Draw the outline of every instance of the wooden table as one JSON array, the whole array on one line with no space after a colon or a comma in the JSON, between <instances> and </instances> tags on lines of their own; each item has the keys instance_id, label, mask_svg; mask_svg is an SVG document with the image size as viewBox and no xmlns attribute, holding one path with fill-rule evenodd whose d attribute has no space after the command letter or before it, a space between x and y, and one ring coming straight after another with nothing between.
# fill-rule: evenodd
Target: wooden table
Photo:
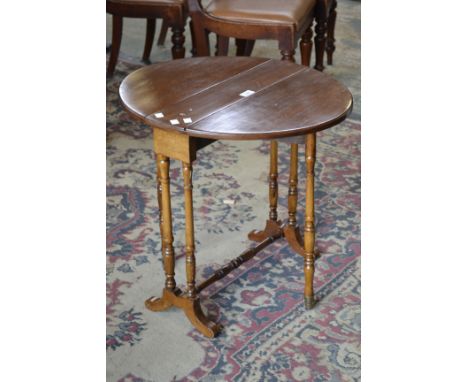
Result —
<instances>
[{"instance_id":1,"label":"wooden table","mask_svg":"<svg viewBox=\"0 0 468 382\"><path fill-rule=\"evenodd\" d=\"M309 68L288 62L261 58L241 57L200 57L173 61L144 67L128 75L120 86L120 95L124 106L130 114L152 127L154 134L154 150L157 156L157 186L165 277L165 285L160 298L150 297L145 306L152 311L162 311L174 306L182 309L195 327L206 336L214 337L222 327L207 318L200 307L199 292L223 277L279 238L284 237L295 251L304 257L305 286L304 290L305 306L309 310L316 302L313 289L314 263L317 254L315 250L314 211L314 167L316 151L316 132L333 126L343 121L352 109L352 96L347 89L331 77ZM249 238L259 243L240 255L197 286L195 279L195 258L192 192L192 164L196 159L197 150L219 139L234 140L271 140L269 187L269 218L263 231L250 232ZM185 203L186 269L187 287L185 292L176 287L175 277L169 170L170 158L182 161ZM287 138L291 145L291 156L288 201L288 219L284 224L277 218L277 140ZM305 141L306 197L304 235L301 234L296 222L298 144Z\"/></svg>"}]
</instances>

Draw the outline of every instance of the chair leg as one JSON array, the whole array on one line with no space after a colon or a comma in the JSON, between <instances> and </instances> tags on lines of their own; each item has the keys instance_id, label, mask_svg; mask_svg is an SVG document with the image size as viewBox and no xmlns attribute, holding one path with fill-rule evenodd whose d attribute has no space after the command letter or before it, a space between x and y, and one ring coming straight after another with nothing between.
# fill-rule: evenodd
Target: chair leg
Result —
<instances>
[{"instance_id":1,"label":"chair leg","mask_svg":"<svg viewBox=\"0 0 468 382\"><path fill-rule=\"evenodd\" d=\"M285 61L295 62L295 56L294 58L295 53L295 50L282 50L280 51L282 56L281 60L287 60Z\"/></svg>"},{"instance_id":2,"label":"chair leg","mask_svg":"<svg viewBox=\"0 0 468 382\"><path fill-rule=\"evenodd\" d=\"M192 20L190 20L189 25L191 37L192 44L192 48L191 51L192 57L196 57L197 55L196 41L196 37L194 29L194 25Z\"/></svg>"},{"instance_id":3,"label":"chair leg","mask_svg":"<svg viewBox=\"0 0 468 382\"><path fill-rule=\"evenodd\" d=\"M316 70L323 71L324 69L323 61L325 48L326 36L325 38L326 26L326 20L321 17L316 19L315 34L315 43L316 63L314 67Z\"/></svg>"},{"instance_id":4,"label":"chair leg","mask_svg":"<svg viewBox=\"0 0 468 382\"><path fill-rule=\"evenodd\" d=\"M194 42L193 49L194 56L198 57L203 56L210 56L210 48L208 31L203 28L198 21L190 23L191 30L192 36L192 41Z\"/></svg>"},{"instance_id":5,"label":"chair leg","mask_svg":"<svg viewBox=\"0 0 468 382\"><path fill-rule=\"evenodd\" d=\"M251 56L255 43L255 40L246 40L245 48L244 52L244 56Z\"/></svg>"},{"instance_id":6,"label":"chair leg","mask_svg":"<svg viewBox=\"0 0 468 382\"><path fill-rule=\"evenodd\" d=\"M218 56L226 56L228 55L229 45L229 37L226 36L216 35L217 42L215 55Z\"/></svg>"},{"instance_id":7,"label":"chair leg","mask_svg":"<svg viewBox=\"0 0 468 382\"><path fill-rule=\"evenodd\" d=\"M327 32L326 47L327 61L327 65L333 65L333 54L335 50L335 27L337 14L336 9L338 1L334 0L332 4L330 15L329 14L327 25Z\"/></svg>"},{"instance_id":8,"label":"chair leg","mask_svg":"<svg viewBox=\"0 0 468 382\"><path fill-rule=\"evenodd\" d=\"M236 56L250 56L253 50L255 44L255 40L236 39L236 45L237 49L236 52Z\"/></svg>"},{"instance_id":9,"label":"chair leg","mask_svg":"<svg viewBox=\"0 0 468 382\"><path fill-rule=\"evenodd\" d=\"M111 49L108 66L107 72L108 76L113 76L115 68L119 54L122 36L123 22L123 18L117 15L113 15L112 22L112 38Z\"/></svg>"},{"instance_id":10,"label":"chair leg","mask_svg":"<svg viewBox=\"0 0 468 382\"><path fill-rule=\"evenodd\" d=\"M184 32L185 28L182 26L183 27L177 26L173 26L172 29L172 41L173 45L172 50L172 55L173 59L177 59L184 58L185 56L185 49L184 45L185 39Z\"/></svg>"},{"instance_id":11,"label":"chair leg","mask_svg":"<svg viewBox=\"0 0 468 382\"><path fill-rule=\"evenodd\" d=\"M157 43L158 46L163 46L165 42L166 37L169 26L168 22L164 19L163 20L161 28L161 29Z\"/></svg>"},{"instance_id":12,"label":"chair leg","mask_svg":"<svg viewBox=\"0 0 468 382\"><path fill-rule=\"evenodd\" d=\"M236 48L236 56L244 56L246 41L245 39L240 39L236 38L235 40Z\"/></svg>"},{"instance_id":13,"label":"chair leg","mask_svg":"<svg viewBox=\"0 0 468 382\"><path fill-rule=\"evenodd\" d=\"M301 64L306 66L308 67L310 66L310 62L313 43L312 42L312 30L310 25L305 31L303 35L302 36L300 43L301 59Z\"/></svg>"},{"instance_id":14,"label":"chair leg","mask_svg":"<svg viewBox=\"0 0 468 382\"><path fill-rule=\"evenodd\" d=\"M149 18L147 19L146 30L146 36L144 50L142 58L142 61L148 64L150 63L150 60L149 60L151 52L155 34L156 24L156 19L154 18Z\"/></svg>"}]
</instances>

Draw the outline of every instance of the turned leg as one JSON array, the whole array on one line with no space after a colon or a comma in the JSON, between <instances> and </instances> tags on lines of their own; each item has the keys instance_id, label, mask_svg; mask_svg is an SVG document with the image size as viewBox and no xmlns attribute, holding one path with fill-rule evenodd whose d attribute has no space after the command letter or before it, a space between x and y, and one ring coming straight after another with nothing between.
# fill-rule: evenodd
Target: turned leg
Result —
<instances>
[{"instance_id":1,"label":"turned leg","mask_svg":"<svg viewBox=\"0 0 468 382\"><path fill-rule=\"evenodd\" d=\"M185 49L184 45L185 39L184 32L185 28L182 26L183 27L178 26L174 26L173 28L172 26L172 41L173 45L172 50L172 55L173 59L177 59L184 58L185 54Z\"/></svg>"},{"instance_id":2,"label":"turned leg","mask_svg":"<svg viewBox=\"0 0 468 382\"><path fill-rule=\"evenodd\" d=\"M290 163L289 190L288 188L288 227L295 228L297 224L296 216L297 204L297 197L298 165L298 143L293 143L295 144L291 144Z\"/></svg>"},{"instance_id":3,"label":"turned leg","mask_svg":"<svg viewBox=\"0 0 468 382\"><path fill-rule=\"evenodd\" d=\"M281 60L287 60L285 61L295 62L295 56L294 58L295 52L295 50L281 50L280 52L282 56Z\"/></svg>"},{"instance_id":4,"label":"turned leg","mask_svg":"<svg viewBox=\"0 0 468 382\"><path fill-rule=\"evenodd\" d=\"M144 50L142 58L142 61L148 64L151 62L149 60L151 52L154 39L155 32L156 26L156 19L154 18L149 18L147 19L146 30L146 36Z\"/></svg>"},{"instance_id":5,"label":"turned leg","mask_svg":"<svg viewBox=\"0 0 468 382\"><path fill-rule=\"evenodd\" d=\"M278 142L273 140L272 139L270 150L270 162L269 185L269 218L266 222L265 229L261 231L253 230L248 234L248 238L254 241L261 242L267 238L276 236L281 230L280 223L277 218L278 189L278 185L277 181L278 175Z\"/></svg>"},{"instance_id":6,"label":"turned leg","mask_svg":"<svg viewBox=\"0 0 468 382\"><path fill-rule=\"evenodd\" d=\"M278 142L273 140L271 141L270 156L270 163L269 186L269 200L270 204L269 213L269 219L272 221L277 221L277 214L278 192L278 185L277 181L278 175Z\"/></svg>"},{"instance_id":7,"label":"turned leg","mask_svg":"<svg viewBox=\"0 0 468 382\"><path fill-rule=\"evenodd\" d=\"M316 63L314 67L316 70L323 71L324 68L323 61L325 46L326 39L325 35L326 29L326 21L324 17L316 17L315 36L315 43Z\"/></svg>"},{"instance_id":8,"label":"turned leg","mask_svg":"<svg viewBox=\"0 0 468 382\"><path fill-rule=\"evenodd\" d=\"M161 29L157 43L158 46L163 46L165 42L166 37L169 26L168 22L164 19L163 20L161 28Z\"/></svg>"},{"instance_id":9,"label":"turned leg","mask_svg":"<svg viewBox=\"0 0 468 382\"><path fill-rule=\"evenodd\" d=\"M305 152L306 166L306 201L305 216L304 239L304 265L305 283L304 294L305 308L310 309L315 305L316 301L314 297L313 281L314 277L314 256L315 239L314 216L314 170L316 151L316 133L311 133L306 136L306 148Z\"/></svg>"},{"instance_id":10,"label":"turned leg","mask_svg":"<svg viewBox=\"0 0 468 382\"><path fill-rule=\"evenodd\" d=\"M173 243L172 220L169 173L170 161L168 157L158 154L157 156L158 166L158 170L160 174L161 190L162 214L162 238L164 251L163 254L164 266L166 277L165 288L169 290L174 290L176 286L174 269L175 265Z\"/></svg>"},{"instance_id":11,"label":"turned leg","mask_svg":"<svg viewBox=\"0 0 468 382\"><path fill-rule=\"evenodd\" d=\"M196 263L194 253L195 249L194 234L193 207L192 190L193 189L192 182L192 167L190 163L183 162L182 166L183 168L184 186L185 208L185 222L186 252L186 267L187 289L187 296L191 298L196 297L195 285Z\"/></svg>"},{"instance_id":12,"label":"turned leg","mask_svg":"<svg viewBox=\"0 0 468 382\"><path fill-rule=\"evenodd\" d=\"M303 256L305 255L303 247L303 240L298 226L296 217L298 193L297 189L298 175L298 143L291 144L290 161L290 169L288 195L288 224L284 228L283 232L286 239L295 252Z\"/></svg>"},{"instance_id":13,"label":"turned leg","mask_svg":"<svg viewBox=\"0 0 468 382\"><path fill-rule=\"evenodd\" d=\"M333 0L329 17L328 16L327 27L326 49L327 59L327 64L332 66L333 62L333 54L335 50L335 27L337 14L336 9L337 5L337 1Z\"/></svg>"},{"instance_id":14,"label":"turned leg","mask_svg":"<svg viewBox=\"0 0 468 382\"><path fill-rule=\"evenodd\" d=\"M111 49L108 66L107 73L108 76L112 76L114 72L117 61L119 54L122 36L123 22L123 17L116 15L112 15L112 36Z\"/></svg>"},{"instance_id":15,"label":"turned leg","mask_svg":"<svg viewBox=\"0 0 468 382\"><path fill-rule=\"evenodd\" d=\"M313 43L312 45L312 30L310 24L308 28L307 28L302 36L300 43L301 59L301 64L306 66L308 67L310 66L310 62Z\"/></svg>"},{"instance_id":16,"label":"turned leg","mask_svg":"<svg viewBox=\"0 0 468 382\"><path fill-rule=\"evenodd\" d=\"M163 228L163 224L162 207L163 209L162 200L162 193L161 172L161 167L157 165L157 198L159 213L159 226L161 238L161 252L164 256L165 249L164 251L164 241L162 238Z\"/></svg>"}]
</instances>

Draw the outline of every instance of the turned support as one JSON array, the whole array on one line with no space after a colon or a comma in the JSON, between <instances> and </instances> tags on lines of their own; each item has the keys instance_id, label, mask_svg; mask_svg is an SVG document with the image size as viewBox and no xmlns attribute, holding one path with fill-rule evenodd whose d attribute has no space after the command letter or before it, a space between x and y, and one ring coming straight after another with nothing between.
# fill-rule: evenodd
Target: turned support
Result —
<instances>
[{"instance_id":1,"label":"turned support","mask_svg":"<svg viewBox=\"0 0 468 382\"><path fill-rule=\"evenodd\" d=\"M289 61L294 63L295 61L295 56L294 58L295 53L295 50L281 50L280 52L282 57L281 60Z\"/></svg>"},{"instance_id":2,"label":"turned support","mask_svg":"<svg viewBox=\"0 0 468 382\"><path fill-rule=\"evenodd\" d=\"M297 192L298 172L298 144L296 143L291 144L290 159L289 189L288 190L288 225L293 228L295 228L297 223L296 216L297 204L298 190Z\"/></svg>"},{"instance_id":3,"label":"turned support","mask_svg":"<svg viewBox=\"0 0 468 382\"><path fill-rule=\"evenodd\" d=\"M195 251L194 234L193 208L192 189L193 189L192 182L192 164L183 162L182 163L184 182L185 212L185 227L186 249L186 268L187 290L187 294L189 298L193 298L196 296L195 285L196 263L194 252Z\"/></svg>"},{"instance_id":4,"label":"turned support","mask_svg":"<svg viewBox=\"0 0 468 382\"><path fill-rule=\"evenodd\" d=\"M306 202L305 215L304 238L304 249L305 253L304 258L304 267L305 281L304 294L305 308L310 309L315 305L316 301L314 295L313 283L314 275L314 256L315 239L314 216L314 169L316 153L316 133L311 133L306 136L306 147L305 151L306 169Z\"/></svg>"},{"instance_id":5,"label":"turned support","mask_svg":"<svg viewBox=\"0 0 468 382\"><path fill-rule=\"evenodd\" d=\"M272 221L277 221L277 214L278 192L278 185L277 181L278 175L278 141L271 141L270 154L270 162L269 185L269 201L270 205L269 214L269 219Z\"/></svg>"},{"instance_id":6,"label":"turned support","mask_svg":"<svg viewBox=\"0 0 468 382\"><path fill-rule=\"evenodd\" d=\"M332 0L331 10L328 18L327 25L326 47L327 61L328 66L333 64L333 54L335 50L335 27L337 14L336 10L337 4L337 0Z\"/></svg>"},{"instance_id":7,"label":"turned support","mask_svg":"<svg viewBox=\"0 0 468 382\"><path fill-rule=\"evenodd\" d=\"M326 37L325 32L326 34L326 20L322 17L318 17L315 28L315 43L316 63L314 67L316 70L323 71L324 69L323 61L325 49Z\"/></svg>"},{"instance_id":8,"label":"turned support","mask_svg":"<svg viewBox=\"0 0 468 382\"><path fill-rule=\"evenodd\" d=\"M312 40L312 32L311 25L309 25L303 34L300 42L301 60L301 64L306 66L309 67L310 65L311 54L313 45Z\"/></svg>"},{"instance_id":9,"label":"turned support","mask_svg":"<svg viewBox=\"0 0 468 382\"><path fill-rule=\"evenodd\" d=\"M173 26L172 29L172 41L173 45L172 50L172 55L173 59L177 59L184 58L185 54L185 49L184 45L185 39L184 33L185 27Z\"/></svg>"},{"instance_id":10,"label":"turned support","mask_svg":"<svg viewBox=\"0 0 468 382\"><path fill-rule=\"evenodd\" d=\"M278 184L277 180L278 176L278 142L273 140L272 139L270 149L270 159L269 182L269 218L266 222L264 230L260 231L254 230L249 233L248 238L259 243L269 237L272 237L282 233L282 229L277 218L278 190Z\"/></svg>"},{"instance_id":11,"label":"turned support","mask_svg":"<svg viewBox=\"0 0 468 382\"><path fill-rule=\"evenodd\" d=\"M161 192L162 216L162 240L164 269L166 275L165 288L172 291L176 286L174 269L175 265L173 242L172 221L169 172L170 162L169 157L159 154L157 156L159 178L160 176Z\"/></svg>"}]
</instances>

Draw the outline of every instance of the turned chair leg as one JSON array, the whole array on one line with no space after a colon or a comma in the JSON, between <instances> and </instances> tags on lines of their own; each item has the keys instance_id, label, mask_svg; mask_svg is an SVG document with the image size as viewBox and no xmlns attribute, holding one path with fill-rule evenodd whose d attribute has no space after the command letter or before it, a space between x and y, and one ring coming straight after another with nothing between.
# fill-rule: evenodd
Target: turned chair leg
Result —
<instances>
[{"instance_id":1,"label":"turned chair leg","mask_svg":"<svg viewBox=\"0 0 468 382\"><path fill-rule=\"evenodd\" d=\"M123 22L123 17L116 15L112 15L112 36L111 49L108 66L107 73L108 76L112 76L114 72L117 61L119 54L122 36Z\"/></svg>"},{"instance_id":2,"label":"turned chair leg","mask_svg":"<svg viewBox=\"0 0 468 382\"><path fill-rule=\"evenodd\" d=\"M306 66L308 67L310 66L311 54L313 45L312 40L312 29L310 24L308 28L307 28L302 36L300 43L301 59L301 64Z\"/></svg>"},{"instance_id":3,"label":"turned chair leg","mask_svg":"<svg viewBox=\"0 0 468 382\"><path fill-rule=\"evenodd\" d=\"M173 243L172 220L170 189L170 182L169 173L170 161L168 157L158 153L157 157L161 188L162 216L162 232L161 232L163 244L163 254L164 268L166 276L165 284L165 288L169 290L174 290L176 286L175 275L175 261Z\"/></svg>"},{"instance_id":4,"label":"turned chair leg","mask_svg":"<svg viewBox=\"0 0 468 382\"><path fill-rule=\"evenodd\" d=\"M304 299L306 309L310 309L315 305L316 301L314 295L313 281L314 277L314 265L315 255L314 251L315 245L314 208L314 169L316 153L316 133L311 133L306 136L306 147L305 151L306 169L306 203L305 216L304 239L304 272L305 276Z\"/></svg>"},{"instance_id":5,"label":"turned chair leg","mask_svg":"<svg viewBox=\"0 0 468 382\"><path fill-rule=\"evenodd\" d=\"M335 27L337 14L336 9L337 5L337 1L333 0L330 14L328 18L327 25L326 51L327 57L327 62L328 66L333 64L333 54L335 50Z\"/></svg>"},{"instance_id":6,"label":"turned chair leg","mask_svg":"<svg viewBox=\"0 0 468 382\"><path fill-rule=\"evenodd\" d=\"M149 60L151 52L156 28L156 19L154 18L149 18L147 19L146 30L146 36L144 50L142 58L142 61L148 64L151 62Z\"/></svg>"},{"instance_id":7,"label":"turned chair leg","mask_svg":"<svg viewBox=\"0 0 468 382\"><path fill-rule=\"evenodd\" d=\"M185 39L184 32L185 28L182 26L183 27L177 26L173 26L172 29L172 41L173 45L172 50L172 55L173 59L177 59L184 58L185 56L185 49L184 45Z\"/></svg>"},{"instance_id":8,"label":"turned chair leg","mask_svg":"<svg viewBox=\"0 0 468 382\"><path fill-rule=\"evenodd\" d=\"M162 46L164 45L165 41L169 26L168 22L164 19L163 20L161 28L161 29L157 43L158 46Z\"/></svg>"},{"instance_id":9,"label":"turned chair leg","mask_svg":"<svg viewBox=\"0 0 468 382\"><path fill-rule=\"evenodd\" d=\"M295 56L294 58L295 53L295 50L293 49L289 50L281 50L280 52L282 57L281 60L289 61L294 63L295 61Z\"/></svg>"},{"instance_id":10,"label":"turned chair leg","mask_svg":"<svg viewBox=\"0 0 468 382\"><path fill-rule=\"evenodd\" d=\"M326 20L321 17L316 19L315 34L315 43L316 63L314 67L316 70L323 71L324 69L323 61L325 48L326 39L325 35L326 29Z\"/></svg>"},{"instance_id":11,"label":"turned chair leg","mask_svg":"<svg viewBox=\"0 0 468 382\"><path fill-rule=\"evenodd\" d=\"M196 262L194 253L195 249L194 232L193 210L192 185L192 167L190 163L183 162L182 165L183 169L184 185L185 207L185 222L186 252L186 268L187 290L187 296L191 299L196 297L195 283L196 267Z\"/></svg>"}]
</instances>

